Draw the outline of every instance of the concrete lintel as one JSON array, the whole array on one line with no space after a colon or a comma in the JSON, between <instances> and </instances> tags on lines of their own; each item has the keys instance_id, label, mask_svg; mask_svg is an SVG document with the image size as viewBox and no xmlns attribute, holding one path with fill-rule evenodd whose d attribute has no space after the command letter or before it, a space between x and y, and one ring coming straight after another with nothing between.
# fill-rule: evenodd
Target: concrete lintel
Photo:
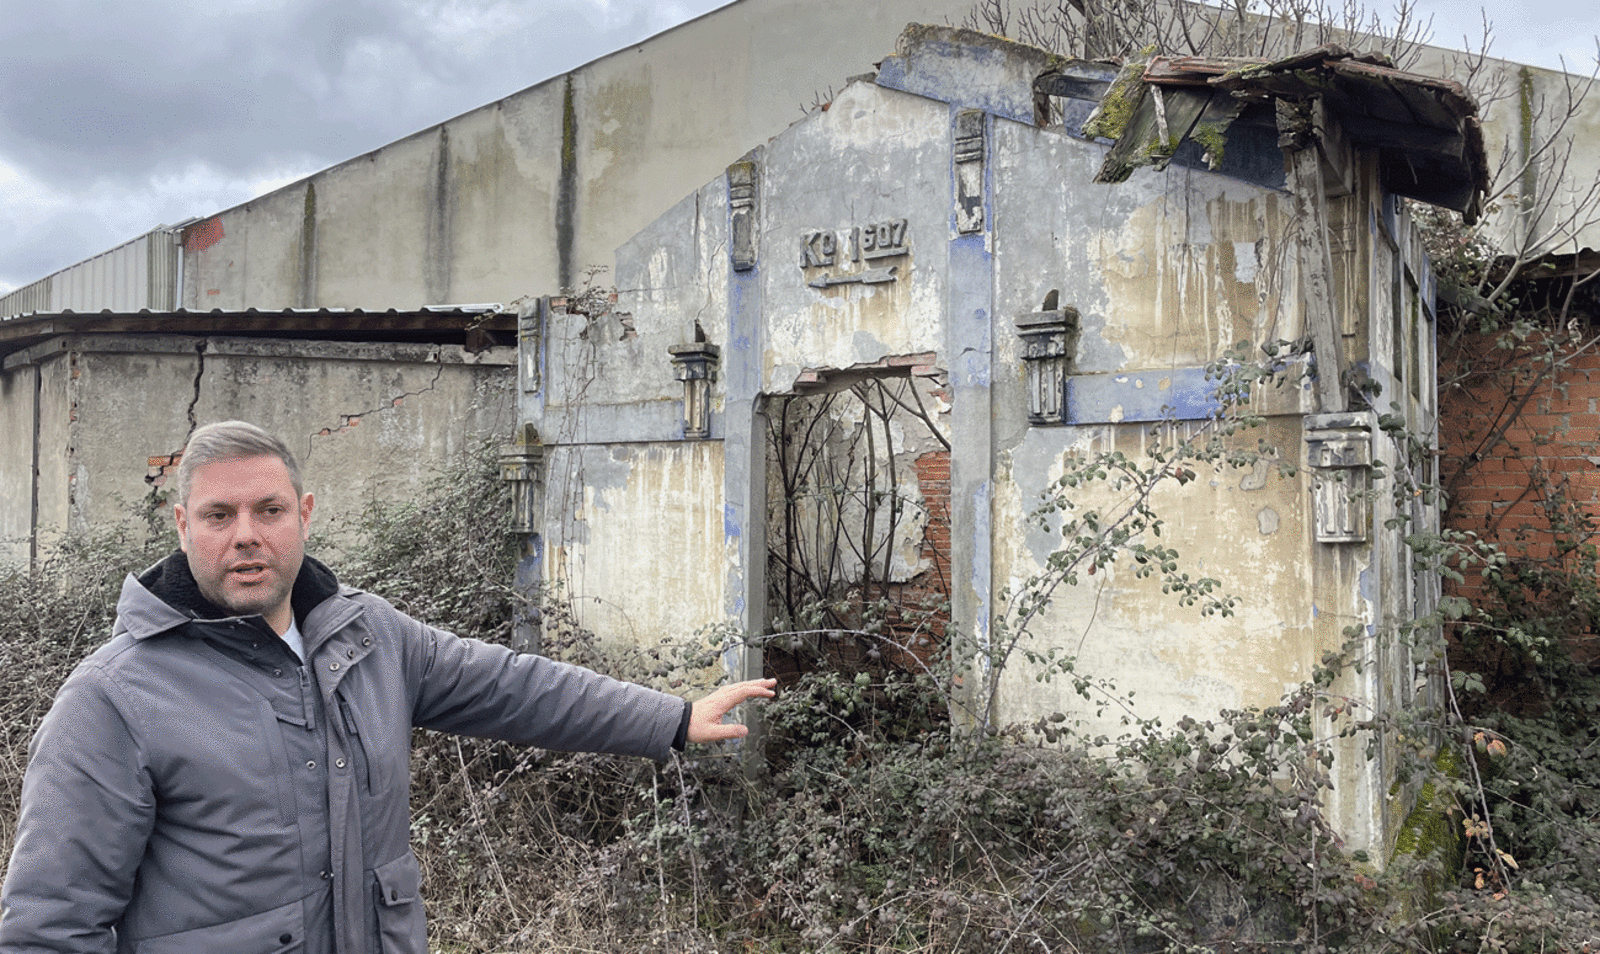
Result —
<instances>
[{"instance_id":1,"label":"concrete lintel","mask_svg":"<svg viewBox=\"0 0 1600 954\"><path fill-rule=\"evenodd\" d=\"M540 431L546 435L546 446L584 446L681 441L685 435L681 396L672 399L622 404L585 404L579 409L561 406L549 406L545 412L545 425ZM723 415L713 412L711 416L711 432L721 434ZM565 435L575 435L568 440Z\"/></svg>"}]
</instances>

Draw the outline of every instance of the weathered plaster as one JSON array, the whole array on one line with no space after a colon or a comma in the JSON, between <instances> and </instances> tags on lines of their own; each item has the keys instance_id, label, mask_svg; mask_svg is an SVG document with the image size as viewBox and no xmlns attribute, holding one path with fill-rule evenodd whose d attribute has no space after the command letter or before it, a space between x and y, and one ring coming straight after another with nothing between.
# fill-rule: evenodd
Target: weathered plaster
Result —
<instances>
[{"instance_id":1,"label":"weathered plaster","mask_svg":"<svg viewBox=\"0 0 1600 954\"><path fill-rule=\"evenodd\" d=\"M7 371L8 377L38 371L44 384L39 405L38 525L44 546L53 533L120 524L141 530L155 476L149 459L177 454L194 424L231 418L247 418L282 436L302 457L307 488L318 496L317 527L337 531L339 518L353 519L371 499L397 500L413 495L444 461L475 451L477 438L508 432L514 411L508 389L513 356L505 348L470 356L457 346L354 345L262 339L201 339L157 336L86 336L57 339L33 350L32 363ZM19 412L7 400L6 418ZM163 511L171 501L154 501Z\"/></svg>"},{"instance_id":2,"label":"weathered plaster","mask_svg":"<svg viewBox=\"0 0 1600 954\"><path fill-rule=\"evenodd\" d=\"M40 369L32 365L0 369L0 446L8 450L0 456L0 559L10 562L28 558L30 551L29 536L32 528L35 455L39 452L35 432Z\"/></svg>"},{"instance_id":3,"label":"weathered plaster","mask_svg":"<svg viewBox=\"0 0 1600 954\"><path fill-rule=\"evenodd\" d=\"M722 616L724 597L721 572L726 546L719 503L723 478L722 445L713 441L587 449L562 455L555 465L569 469L574 478L560 494L552 484L551 510L570 508L561 524L550 527L554 551L547 559L551 571L579 624L606 636L609 646L649 649L666 642L679 642ZM646 602L636 598L642 590L652 595Z\"/></svg>"},{"instance_id":4,"label":"weathered plaster","mask_svg":"<svg viewBox=\"0 0 1600 954\"><path fill-rule=\"evenodd\" d=\"M1307 679L1318 655L1309 639L1314 620L1301 599L1310 586L1309 567L1299 556L1310 544L1299 484L1274 472L1225 468L1200 472L1201 479L1180 488L1172 481L1152 497L1152 504L1167 522L1158 541L1179 551L1187 573L1214 577L1242 600L1234 616L1206 618L1162 592L1159 579L1136 580L1131 562L1081 576L1079 585L1058 590L1054 607L1033 626L1032 648L1050 647L1079 657L1079 671L1109 678L1134 693L1133 712L1169 721L1186 713L1215 712L1217 700L1228 706L1274 704L1285 686ZM1039 430L1014 455L1007 482L997 487L995 531L996 575L1017 591L1061 543L1059 536L1034 529L1028 517L1051 482L1061 476L1065 453L1116 448L1140 460L1149 446L1144 428L1110 427ZM1096 732L1118 735L1125 710L1113 706L1098 721L1075 700L1070 686L1032 684L1035 673L1024 664L1011 671L1002 694L1005 721L1030 720L1057 710L1077 713ZM1127 506L1125 493L1092 483L1072 493L1077 514L1094 509L1107 516ZM1257 436L1292 450L1298 445L1298 419L1275 419L1265 432L1246 433L1240 442L1253 446ZM1263 507L1285 515L1280 533L1260 534L1257 515Z\"/></svg>"},{"instance_id":5,"label":"weathered plaster","mask_svg":"<svg viewBox=\"0 0 1600 954\"><path fill-rule=\"evenodd\" d=\"M940 324L945 279L943 265L947 217L948 108L857 81L840 94L827 111L813 114L790 129L780 148L768 147L762 167L763 195L773 198L762 209L763 234L768 237L763 263L762 304L772 346L765 357L765 389L783 391L793 383L778 376L778 368L846 368L924 349ZM852 229L904 219L908 255L868 262L848 262L845 247ZM840 246L834 266L802 267L802 238L813 232L833 233ZM846 277L874 266L896 268L895 280L879 284L846 283L818 289L809 283L829 277ZM904 176L882 176L886 163L914 171ZM804 204L787 199L801 195L809 199Z\"/></svg>"},{"instance_id":6,"label":"weathered plaster","mask_svg":"<svg viewBox=\"0 0 1600 954\"><path fill-rule=\"evenodd\" d=\"M663 618L654 591L634 590L591 569L631 546L633 526L655 520L656 498L637 489L659 486L701 442L679 442L661 414L680 400L665 351L699 330L722 351L711 446L720 446L721 480L693 504L714 514L718 533L701 530L693 555L718 583L718 609L705 619L759 632L765 624L766 405L776 396L884 372L903 359L943 376L937 427L950 440L950 591L953 627L984 645L1005 608L996 601L1040 572L1060 539L1027 519L1072 449L1108 449L1148 462L1156 435L1199 434L1215 404L1205 369L1238 343L1301 336L1300 276L1284 240L1291 208L1275 188L1195 169L1139 170L1121 185L1091 185L1106 148L1031 122L968 111L975 104L1022 103L988 39L970 38L971 70L949 44L954 32L915 30L875 83L863 79L671 209L620 251L617 321L553 316L548 340L551 387L524 406L541 409L548 440L571 445L614 441L623 449L603 464L585 449L583 470L565 474L579 522L559 544L563 558L591 561L567 571L617 602L616 624L648 629ZM1133 713L1165 720L1275 702L1343 641L1347 624L1365 625L1407 606L1397 540L1375 531L1368 542L1318 542L1303 420L1317 406L1303 359L1254 402L1268 423L1234 438L1247 449L1264 440L1294 472L1270 466L1199 468L1199 480L1162 485L1151 499L1187 574L1213 577L1241 600L1231 616L1203 617L1124 562L1066 587L1031 629L1035 644L1079 656L1079 670L1134 692ZM1337 293L1348 355L1365 358L1395 296L1377 286L1370 232L1349 227L1381 203L1370 162L1333 215ZM1053 426L1031 425L1017 318L1070 307L1081 319L1065 372L1065 421ZM1096 712L1060 681L1043 684L1015 658L997 701L1001 721L1024 721L1059 709L1115 735L1123 710ZM1383 771L1351 747L1340 752L1341 781L1364 788L1334 795L1342 830L1358 843L1383 837L1382 807L1370 796ZM1402 704L1412 674L1390 649L1374 647L1384 679L1347 677L1350 696L1375 707ZM1128 504L1121 490L1091 485L1072 492L1075 505L1112 512ZM889 245L883 257L856 259L853 229L882 224ZM897 572L912 573L921 557L903 545ZM626 580L633 563L610 567ZM1384 582L1366 591L1360 574Z\"/></svg>"}]
</instances>

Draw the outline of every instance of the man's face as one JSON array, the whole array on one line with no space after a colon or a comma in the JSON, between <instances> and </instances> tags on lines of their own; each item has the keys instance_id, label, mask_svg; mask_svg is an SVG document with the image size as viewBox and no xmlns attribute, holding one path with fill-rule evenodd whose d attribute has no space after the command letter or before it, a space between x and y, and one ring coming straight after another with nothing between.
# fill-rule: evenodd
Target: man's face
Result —
<instances>
[{"instance_id":1,"label":"man's face","mask_svg":"<svg viewBox=\"0 0 1600 954\"><path fill-rule=\"evenodd\" d=\"M214 461L197 467L192 475L187 504L176 505L174 513L181 545L202 594L213 603L237 615L261 614L278 634L286 631L291 620L290 594L302 562L314 500L309 492L297 500L285 463L272 455Z\"/></svg>"}]
</instances>

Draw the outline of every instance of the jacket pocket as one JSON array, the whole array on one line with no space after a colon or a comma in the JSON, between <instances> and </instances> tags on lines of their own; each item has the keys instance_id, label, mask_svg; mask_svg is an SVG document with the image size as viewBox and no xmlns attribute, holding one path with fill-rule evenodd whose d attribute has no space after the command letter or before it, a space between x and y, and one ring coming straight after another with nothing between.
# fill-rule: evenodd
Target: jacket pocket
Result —
<instances>
[{"instance_id":1,"label":"jacket pocket","mask_svg":"<svg viewBox=\"0 0 1600 954\"><path fill-rule=\"evenodd\" d=\"M135 941L130 946L134 954L195 954L199 952L229 952L233 954L296 954L305 950L303 903L296 901L275 909L221 924Z\"/></svg>"},{"instance_id":2,"label":"jacket pocket","mask_svg":"<svg viewBox=\"0 0 1600 954\"><path fill-rule=\"evenodd\" d=\"M394 860L373 870L374 884L377 951L383 954L427 954L425 920L420 897L420 868L415 855L408 851Z\"/></svg>"}]
</instances>

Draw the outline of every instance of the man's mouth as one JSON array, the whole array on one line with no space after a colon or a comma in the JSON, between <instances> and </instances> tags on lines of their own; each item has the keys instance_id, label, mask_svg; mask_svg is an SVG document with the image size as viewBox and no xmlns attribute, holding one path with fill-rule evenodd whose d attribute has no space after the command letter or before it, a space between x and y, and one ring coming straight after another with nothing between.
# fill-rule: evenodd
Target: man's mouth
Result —
<instances>
[{"instance_id":1,"label":"man's mouth","mask_svg":"<svg viewBox=\"0 0 1600 954\"><path fill-rule=\"evenodd\" d=\"M229 571L230 576L242 582L255 582L265 575L267 571L267 565L259 563L250 563L233 566Z\"/></svg>"}]
</instances>

